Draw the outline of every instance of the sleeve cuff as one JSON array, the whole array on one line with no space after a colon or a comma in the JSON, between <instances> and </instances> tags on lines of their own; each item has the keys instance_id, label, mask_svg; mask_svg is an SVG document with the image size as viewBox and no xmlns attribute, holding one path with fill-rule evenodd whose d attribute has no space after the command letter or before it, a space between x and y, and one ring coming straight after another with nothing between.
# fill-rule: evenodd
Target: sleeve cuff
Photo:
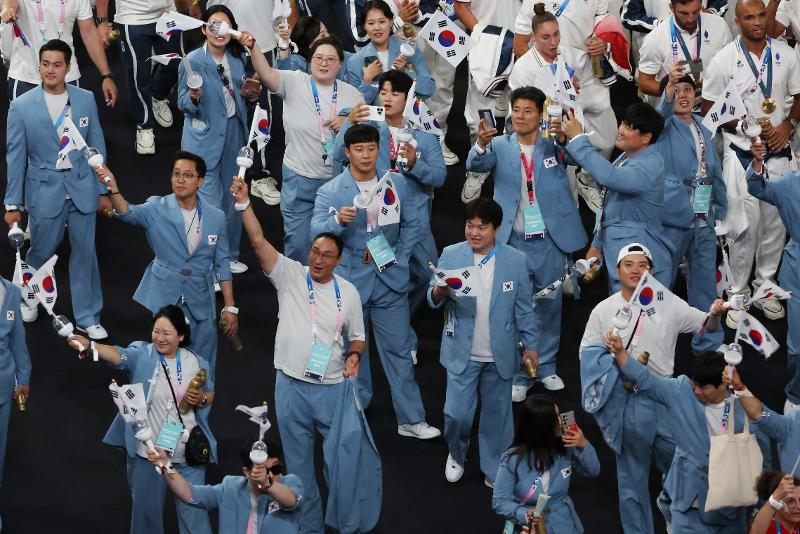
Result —
<instances>
[{"instance_id":1,"label":"sleeve cuff","mask_svg":"<svg viewBox=\"0 0 800 534\"><path fill-rule=\"evenodd\" d=\"M486 149L482 148L477 142L474 145L474 147L478 155L483 155L486 153Z\"/></svg>"}]
</instances>

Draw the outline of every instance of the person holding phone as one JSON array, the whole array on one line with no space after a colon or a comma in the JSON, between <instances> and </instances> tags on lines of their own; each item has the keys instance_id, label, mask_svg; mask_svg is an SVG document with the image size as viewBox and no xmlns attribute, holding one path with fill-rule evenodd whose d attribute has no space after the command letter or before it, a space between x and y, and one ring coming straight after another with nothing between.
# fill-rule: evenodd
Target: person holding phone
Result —
<instances>
[{"instance_id":1,"label":"person holding phone","mask_svg":"<svg viewBox=\"0 0 800 534\"><path fill-rule=\"evenodd\" d=\"M416 81L415 91L417 96L423 100L429 98L435 91L436 85L429 71L422 53L418 51L411 57L404 57L400 51L402 40L392 35L393 13L388 4L382 0L368 0L363 8L362 23L371 41L347 61L346 81L360 89L366 103L379 106L379 95L380 89L377 83L379 76L390 69L399 70L406 73Z\"/></svg>"},{"instance_id":2,"label":"person holding phone","mask_svg":"<svg viewBox=\"0 0 800 534\"><path fill-rule=\"evenodd\" d=\"M470 150L466 168L473 172L495 172L494 199L503 207L503 221L499 227L498 241L509 245L525 253L528 275L532 283L532 295L564 276L564 268L571 254L585 246L587 239L566 174L565 152L554 143L553 137L545 138L540 135L545 95L539 88L522 86L511 93L511 118L514 134L497 136L496 128L487 129L485 122L481 121L477 143ZM561 324L562 291L559 287L555 298L536 300L533 311L536 325L540 325L538 336L539 376L542 383L548 390L561 390L565 385L556 372L556 356L559 350L560 334L558 329L543 326ZM518 369L514 379L514 402L522 401L533 382L532 378ZM560 118L551 119L554 137L564 137L560 130Z\"/></svg>"},{"instance_id":3,"label":"person holding phone","mask_svg":"<svg viewBox=\"0 0 800 534\"><path fill-rule=\"evenodd\" d=\"M522 527L526 526L532 529L544 520L546 534L581 534L585 531L568 493L573 472L589 477L597 477L600 471L600 464L595 450L578 426L565 432L559 421L559 407L549 396L537 394L526 399L519 412L515 436L510 448L503 456L498 470L492 497L492 506L495 512L506 519L508 532L523 532ZM544 498L547 503L543 509L543 514L535 514L537 503Z\"/></svg>"},{"instance_id":4,"label":"person holding phone","mask_svg":"<svg viewBox=\"0 0 800 534\"><path fill-rule=\"evenodd\" d=\"M131 384L141 384L145 392L147 407L147 425L157 446L170 451L169 458L173 468L192 484L203 484L205 478L206 462L217 462L216 442L209 427L208 417L214 396L213 374L207 361L187 348L190 342L190 327L181 309L173 304L158 310L154 317L150 343L138 340L125 347L99 344L78 336L68 339L66 343L75 349L79 344L97 351L98 356L113 368L126 373ZM122 448L127 453L127 473L132 499L130 532L162 534L165 480L148 462L148 447L136 437L133 427L118 413L103 440L106 444ZM176 499L178 519L181 534L212 534L208 513ZM202 464L202 459L193 457L187 444L195 427L199 427L208 442L208 456ZM205 370L207 378L202 390L187 389L188 384L200 369ZM184 414L179 408L184 397L190 409Z\"/></svg>"}]
</instances>

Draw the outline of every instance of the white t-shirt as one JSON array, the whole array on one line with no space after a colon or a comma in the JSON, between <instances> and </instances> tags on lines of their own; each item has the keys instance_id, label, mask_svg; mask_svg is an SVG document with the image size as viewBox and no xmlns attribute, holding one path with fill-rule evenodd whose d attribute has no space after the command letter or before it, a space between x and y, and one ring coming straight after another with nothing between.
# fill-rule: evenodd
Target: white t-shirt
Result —
<instances>
[{"instance_id":1,"label":"white t-shirt","mask_svg":"<svg viewBox=\"0 0 800 534\"><path fill-rule=\"evenodd\" d=\"M46 91L43 91L45 103L54 126L55 127L56 122L61 115L69 99L68 93L66 90L60 94L53 94ZM68 158L64 160L63 165L65 169L72 168L71 162ZM62 133L64 124L62 123L58 131ZM71 116L71 111L68 111L67 116ZM59 133L59 138L61 137L61 133Z\"/></svg>"},{"instance_id":2,"label":"white t-shirt","mask_svg":"<svg viewBox=\"0 0 800 534\"><path fill-rule=\"evenodd\" d=\"M181 209L184 225L184 231L187 241L187 246L190 254L193 253L199 244L200 236L200 220L197 208L190 210Z\"/></svg>"},{"instance_id":3,"label":"white t-shirt","mask_svg":"<svg viewBox=\"0 0 800 534\"><path fill-rule=\"evenodd\" d=\"M489 25L499 26L512 30L514 27L514 23L522 5L522 0L457 0L458 2L469 3L470 9L479 22Z\"/></svg>"},{"instance_id":4,"label":"white t-shirt","mask_svg":"<svg viewBox=\"0 0 800 534\"><path fill-rule=\"evenodd\" d=\"M229 8L233 14L240 30L248 31L255 37L256 41L263 52L274 49L278 40L272 24L273 0L210 0L206 6L223 5Z\"/></svg>"},{"instance_id":5,"label":"white t-shirt","mask_svg":"<svg viewBox=\"0 0 800 534\"><path fill-rule=\"evenodd\" d=\"M705 417L708 431L710 436L718 436L722 434L722 422L725 406L728 402L724 400L722 402L715 404L705 404L704 409Z\"/></svg>"},{"instance_id":6,"label":"white t-shirt","mask_svg":"<svg viewBox=\"0 0 800 534\"><path fill-rule=\"evenodd\" d=\"M42 34L36 0L24 0L19 2L17 11L18 23L31 43L30 47L25 46L21 39L14 37L8 77L33 84L42 83L38 68L39 64L38 52L45 41L58 38L67 43L73 49L73 56L65 80L69 82L80 78L80 72L78 67L73 44L73 30L76 20L85 20L94 18L89 0L67 0L62 4L61 0L41 0L42 13L44 21L44 37ZM62 31L60 22L62 6L64 10L64 22Z\"/></svg>"},{"instance_id":7,"label":"white t-shirt","mask_svg":"<svg viewBox=\"0 0 800 534\"><path fill-rule=\"evenodd\" d=\"M231 92L228 88L233 88L230 66L226 55L223 55L220 61L212 57L217 65L222 65L223 69L222 77L223 75L227 83L227 87L220 78L220 82L223 86L222 91L225 102L227 115L228 119L232 117L236 114L236 105L233 94Z\"/></svg>"},{"instance_id":8,"label":"white t-shirt","mask_svg":"<svg viewBox=\"0 0 800 534\"><path fill-rule=\"evenodd\" d=\"M296 379L313 383L319 383L303 375L311 350L313 339L306 273L309 269L296 261L279 254L277 262L269 277L277 291L280 319L277 327L274 354L275 368ZM312 282L315 294L319 343L331 346L337 321L337 309L334 282L323 284ZM350 341L365 340L361 301L357 290L352 284L335 274L339 286L342 304L342 333L346 333ZM344 346L341 333L335 343L323 383L337 383L343 381L344 359Z\"/></svg>"},{"instance_id":9,"label":"white t-shirt","mask_svg":"<svg viewBox=\"0 0 800 534\"><path fill-rule=\"evenodd\" d=\"M763 96L760 88L756 85L756 78L740 48L738 39L735 39L714 56L713 60L706 67L706 76L703 86L702 98L714 102L722 95L732 76L740 92L744 94L743 99L749 116L756 118L768 116L773 126L777 126L787 117L788 107L783 104L787 98L800 93L800 61L795 50L783 41L772 39L772 54L773 76L771 97L777 102L776 110L769 115L763 112L762 107ZM744 136L724 131L725 146L732 142L741 148L749 151L751 142ZM756 69L760 70L762 62L760 58L751 54ZM755 92L749 92L754 85L756 88Z\"/></svg>"},{"instance_id":10,"label":"white t-shirt","mask_svg":"<svg viewBox=\"0 0 800 534\"><path fill-rule=\"evenodd\" d=\"M800 2L795 1L783 0L778 6L775 19L785 27L791 29L793 35L797 38L800 34Z\"/></svg>"},{"instance_id":11,"label":"white t-shirt","mask_svg":"<svg viewBox=\"0 0 800 534\"><path fill-rule=\"evenodd\" d=\"M116 13L114 17L114 22L126 25L141 25L155 23L166 10L176 10L174 0L118 0L115 2L116 8Z\"/></svg>"},{"instance_id":12,"label":"white t-shirt","mask_svg":"<svg viewBox=\"0 0 800 534\"><path fill-rule=\"evenodd\" d=\"M709 13L701 13L699 20L699 33L697 29L691 35L675 24L675 29L681 36L692 58L696 57L698 33L702 34L700 46L700 56L703 62L704 70L708 68L715 54L731 41L732 37L725 21L722 17ZM653 30L645 36L642 44L639 68L644 73L654 75L658 80L667 75L673 64L672 41L670 26L671 14L664 19L658 21ZM676 40L678 61L690 61L685 56L681 45Z\"/></svg>"},{"instance_id":13,"label":"white t-shirt","mask_svg":"<svg viewBox=\"0 0 800 534\"><path fill-rule=\"evenodd\" d=\"M280 81L276 94L283 99L284 111L284 124L286 139L286 151L284 157L284 164L299 175L309 178L325 179L333 177L332 166L323 164L318 116L310 84L311 75L298 71L282 71L280 73ZM336 114L346 108L350 108L363 99L358 89L342 81L337 81L337 95ZM317 84L323 122L331 118L333 85L327 87ZM325 128L325 136L334 135L329 128Z\"/></svg>"},{"instance_id":14,"label":"white t-shirt","mask_svg":"<svg viewBox=\"0 0 800 534\"><path fill-rule=\"evenodd\" d=\"M494 362L492 351L489 313L491 301L491 295L495 265L495 255L478 270L483 290L476 294L476 311L470 359L474 361L485 362ZM486 255L474 254L474 264L479 265Z\"/></svg>"},{"instance_id":15,"label":"white t-shirt","mask_svg":"<svg viewBox=\"0 0 800 534\"><path fill-rule=\"evenodd\" d=\"M650 353L648 368L660 377L671 377L674 369L675 349L679 333L695 333L699 331L706 317L706 313L690 306L678 296L673 296L668 313L663 313L660 324L645 318L640 338L630 357L636 358L645 351ZM616 313L626 302L618 291L599 303L591 312L580 346L602 344L606 335L613 325L612 321ZM640 309L638 303L631 306L632 318L627 327L621 330L620 335L626 345L634 332Z\"/></svg>"},{"instance_id":16,"label":"white t-shirt","mask_svg":"<svg viewBox=\"0 0 800 534\"><path fill-rule=\"evenodd\" d=\"M156 366L156 380L150 389L147 397L149 409L148 414L148 423L153 434L155 442L162 424L169 418L179 422L178 413L168 382L160 362ZM184 395L190 381L200 369L199 361L189 350L179 349L181 360L181 380L178 382L177 358L165 359L170 374L170 378L178 403L180 403L182 398L179 393L179 384L180 382ZM196 424L194 409L190 409L186 414L180 414L184 425L184 431L174 452L171 457L171 461L175 463L183 462L185 458L185 445L190 432ZM140 443L137 454L143 457L147 457L147 449L145 445ZM150 387L148 382L144 388Z\"/></svg>"}]
</instances>

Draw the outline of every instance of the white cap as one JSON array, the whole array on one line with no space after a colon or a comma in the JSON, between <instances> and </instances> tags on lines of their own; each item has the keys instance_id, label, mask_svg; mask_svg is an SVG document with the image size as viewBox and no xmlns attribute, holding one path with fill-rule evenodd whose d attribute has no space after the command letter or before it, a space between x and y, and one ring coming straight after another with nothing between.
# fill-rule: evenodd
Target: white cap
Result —
<instances>
[{"instance_id":1,"label":"white cap","mask_svg":"<svg viewBox=\"0 0 800 534\"><path fill-rule=\"evenodd\" d=\"M649 249L645 246L639 243L630 243L621 249L618 255L617 262L617 266L626 256L634 254L641 254L645 256L649 259L652 264L653 258Z\"/></svg>"}]
</instances>

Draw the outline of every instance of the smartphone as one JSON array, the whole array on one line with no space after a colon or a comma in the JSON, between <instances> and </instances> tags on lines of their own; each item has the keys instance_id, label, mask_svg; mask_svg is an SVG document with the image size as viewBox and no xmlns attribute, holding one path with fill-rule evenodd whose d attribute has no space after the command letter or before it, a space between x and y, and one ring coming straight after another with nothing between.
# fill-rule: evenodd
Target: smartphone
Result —
<instances>
[{"instance_id":1,"label":"smartphone","mask_svg":"<svg viewBox=\"0 0 800 534\"><path fill-rule=\"evenodd\" d=\"M689 73L690 69L686 60L681 60L676 63L676 64L682 68L682 71L684 75Z\"/></svg>"},{"instance_id":2,"label":"smartphone","mask_svg":"<svg viewBox=\"0 0 800 534\"><path fill-rule=\"evenodd\" d=\"M384 107L378 106L365 106L369 110L369 114L366 118L366 120L375 121L385 121L385 111Z\"/></svg>"},{"instance_id":3,"label":"smartphone","mask_svg":"<svg viewBox=\"0 0 800 534\"><path fill-rule=\"evenodd\" d=\"M577 430L577 424L576 424L574 411L569 411L567 412L563 412L558 415L560 419L562 428L562 433L565 434L568 432L573 432Z\"/></svg>"},{"instance_id":4,"label":"smartphone","mask_svg":"<svg viewBox=\"0 0 800 534\"><path fill-rule=\"evenodd\" d=\"M379 59L378 56L377 56L371 55L373 56L368 56L364 58L364 67L367 67Z\"/></svg>"},{"instance_id":5,"label":"smartphone","mask_svg":"<svg viewBox=\"0 0 800 534\"><path fill-rule=\"evenodd\" d=\"M485 129L491 129L496 128L496 122L491 109L479 109L478 111L479 117L484 126Z\"/></svg>"}]
</instances>

